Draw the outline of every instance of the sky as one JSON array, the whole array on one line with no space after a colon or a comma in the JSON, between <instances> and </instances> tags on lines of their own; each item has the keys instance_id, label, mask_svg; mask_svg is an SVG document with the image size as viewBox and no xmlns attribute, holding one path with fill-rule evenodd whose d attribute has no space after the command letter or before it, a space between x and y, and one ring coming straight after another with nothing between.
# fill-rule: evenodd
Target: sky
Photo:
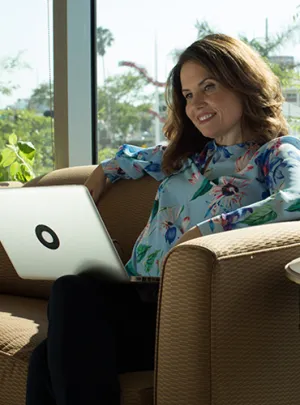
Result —
<instances>
[{"instance_id":1,"label":"sky","mask_svg":"<svg viewBox=\"0 0 300 405\"><path fill-rule=\"evenodd\" d=\"M97 0L97 25L107 28L111 31L115 39L112 47L108 49L105 58L106 74L112 75L125 72L129 70L118 66L119 60L131 61L145 68L153 77L155 70L155 37L157 41L158 80L164 81L173 65L171 53L173 49L183 49L189 45L196 39L197 31L194 26L197 20L206 20L213 29L234 36L243 33L249 38L258 37L262 39L265 35L265 22L268 17L269 36L279 31L292 21L292 17L295 13L300 0L289 0L276 2L272 0L249 0L248 3L235 0L216 0L212 1L190 0L186 1L178 0L154 0L150 2L139 0ZM7 57L13 57L21 52L21 59L26 66L7 76L0 67L0 82L9 81L20 87L9 97L0 95L0 109L13 103L18 99L28 98L34 88L43 82L49 82L49 56L52 52L48 45L48 11L47 0L0 0L0 66ZM298 34L298 44L291 43L280 50L279 55L292 55L300 62L300 34ZM101 60L98 65L98 81L101 85L103 76ZM49 0L50 6L50 20L52 19L51 10L52 0Z\"/></svg>"}]
</instances>

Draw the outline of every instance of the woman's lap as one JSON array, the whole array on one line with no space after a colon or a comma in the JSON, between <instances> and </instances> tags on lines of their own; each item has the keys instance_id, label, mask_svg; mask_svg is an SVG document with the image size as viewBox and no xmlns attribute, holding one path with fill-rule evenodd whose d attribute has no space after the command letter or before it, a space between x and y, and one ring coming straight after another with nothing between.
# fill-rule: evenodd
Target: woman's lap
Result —
<instances>
[{"instance_id":1,"label":"woman's lap","mask_svg":"<svg viewBox=\"0 0 300 405\"><path fill-rule=\"evenodd\" d=\"M116 380L118 374L128 372L154 369L154 355L156 315L156 305L142 302L134 284L104 284L95 279L84 276L66 276L56 280L53 286L49 301L48 312L49 323L48 340L36 349L41 357L46 351L47 357L44 365L40 359L40 367L47 365L55 398L59 395L58 403L80 403L80 394L77 389L78 384L85 388L85 392L89 392L90 398L84 397L92 403L94 397L98 395L98 390L104 392L106 388L113 391L118 389ZM39 366L34 364L34 352L31 362L31 368ZM47 344L47 351L42 347ZM68 402L66 398L66 391L68 396Z\"/></svg>"}]
</instances>

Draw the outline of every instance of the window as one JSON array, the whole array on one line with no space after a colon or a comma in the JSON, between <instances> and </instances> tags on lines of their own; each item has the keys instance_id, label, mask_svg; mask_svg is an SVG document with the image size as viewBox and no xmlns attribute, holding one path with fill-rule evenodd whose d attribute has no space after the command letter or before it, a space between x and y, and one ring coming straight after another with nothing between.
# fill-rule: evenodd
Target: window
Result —
<instances>
[{"instance_id":1,"label":"window","mask_svg":"<svg viewBox=\"0 0 300 405\"><path fill-rule=\"evenodd\" d=\"M0 34L1 38L0 63L0 152L1 156L0 167L0 181L7 180L17 180L25 182L54 168L54 148L53 141L54 137L53 86L52 55L52 1L29 0L25 2L21 0L10 0L2 3L0 18Z\"/></svg>"},{"instance_id":2,"label":"window","mask_svg":"<svg viewBox=\"0 0 300 405\"><path fill-rule=\"evenodd\" d=\"M177 0L153 0L149 3L132 0L113 0L109 1L97 0L98 99L98 138L99 160L112 156L119 145L124 142L150 146L163 140L162 127L166 117L164 101L164 84L168 74L175 63L179 52L199 38L210 32L222 32L235 37L239 36L255 45L268 57L273 69L279 76L284 86L293 87L293 82L298 80L299 74L295 65L299 63L300 47L299 42L295 43L297 35L290 35L289 40L274 48L270 46L276 40L276 34L291 30L291 33L296 34L299 17L294 22L293 17L297 12L298 0L293 0L284 3L267 0L263 2L255 0L242 6L234 0L225 1L203 2L191 0L187 3Z\"/></svg>"},{"instance_id":3,"label":"window","mask_svg":"<svg viewBox=\"0 0 300 405\"><path fill-rule=\"evenodd\" d=\"M294 103L298 102L297 101L297 93L287 93L285 98L287 102Z\"/></svg>"}]
</instances>

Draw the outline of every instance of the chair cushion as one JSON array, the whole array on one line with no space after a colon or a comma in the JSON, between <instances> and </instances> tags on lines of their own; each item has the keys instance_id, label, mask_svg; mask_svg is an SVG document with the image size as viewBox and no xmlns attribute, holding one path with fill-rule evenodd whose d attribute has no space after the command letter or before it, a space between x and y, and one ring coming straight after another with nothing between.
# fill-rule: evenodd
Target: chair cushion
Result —
<instances>
[{"instance_id":1,"label":"chair cushion","mask_svg":"<svg viewBox=\"0 0 300 405\"><path fill-rule=\"evenodd\" d=\"M0 295L0 379L1 383L0 388L0 405L21 405L25 404L25 393L27 373L28 361L30 354L34 348L46 335L47 326L46 311L47 302L42 300L4 295Z\"/></svg>"},{"instance_id":2,"label":"chair cushion","mask_svg":"<svg viewBox=\"0 0 300 405\"><path fill-rule=\"evenodd\" d=\"M47 301L38 299L20 297L8 295L0 295L0 401L0 405L21 405L25 404L25 395L28 361L32 351L46 336L48 323L46 314L47 306ZM120 376L121 392L121 401L122 405L151 405L153 402L153 372L143 372L129 373Z\"/></svg>"}]
</instances>

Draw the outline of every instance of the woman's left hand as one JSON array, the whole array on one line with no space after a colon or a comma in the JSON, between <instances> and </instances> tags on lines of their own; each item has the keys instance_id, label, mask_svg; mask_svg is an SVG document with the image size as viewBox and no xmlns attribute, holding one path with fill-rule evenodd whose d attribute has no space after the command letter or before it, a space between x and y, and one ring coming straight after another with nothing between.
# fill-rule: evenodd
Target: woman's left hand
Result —
<instances>
[{"instance_id":1,"label":"woman's left hand","mask_svg":"<svg viewBox=\"0 0 300 405\"><path fill-rule=\"evenodd\" d=\"M176 242L175 246L183 242L185 242L189 240L197 238L202 236L202 235L198 227L196 226L193 227L182 235L180 239Z\"/></svg>"}]
</instances>

